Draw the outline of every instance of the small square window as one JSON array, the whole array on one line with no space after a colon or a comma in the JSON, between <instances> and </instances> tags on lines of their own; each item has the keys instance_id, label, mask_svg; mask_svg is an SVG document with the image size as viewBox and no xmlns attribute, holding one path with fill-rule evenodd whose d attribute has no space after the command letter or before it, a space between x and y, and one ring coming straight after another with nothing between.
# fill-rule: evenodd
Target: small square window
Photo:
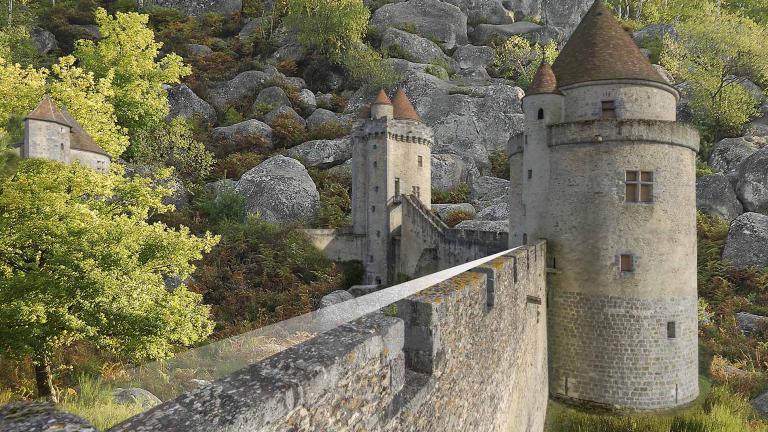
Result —
<instances>
[{"instance_id":1,"label":"small square window","mask_svg":"<svg viewBox=\"0 0 768 432\"><path fill-rule=\"evenodd\" d=\"M667 323L667 338L672 339L676 338L676 322L672 321L668 322Z\"/></svg>"},{"instance_id":2,"label":"small square window","mask_svg":"<svg viewBox=\"0 0 768 432\"><path fill-rule=\"evenodd\" d=\"M418 167L423 167L423 156L418 156L417 161L418 159Z\"/></svg>"},{"instance_id":3,"label":"small square window","mask_svg":"<svg viewBox=\"0 0 768 432\"><path fill-rule=\"evenodd\" d=\"M376 184L374 187L374 192L378 192L379 190L379 188Z\"/></svg>"},{"instance_id":4,"label":"small square window","mask_svg":"<svg viewBox=\"0 0 768 432\"><path fill-rule=\"evenodd\" d=\"M649 203L653 202L653 196L654 174L650 171L626 171L625 178L625 202L634 203Z\"/></svg>"},{"instance_id":5,"label":"small square window","mask_svg":"<svg viewBox=\"0 0 768 432\"><path fill-rule=\"evenodd\" d=\"M602 119L616 119L616 114L615 101L611 100L609 101L601 101L602 115Z\"/></svg>"},{"instance_id":6,"label":"small square window","mask_svg":"<svg viewBox=\"0 0 768 432\"><path fill-rule=\"evenodd\" d=\"M629 272L634 272L634 260L632 255L626 254L621 254L620 257L620 270L622 273Z\"/></svg>"}]
</instances>

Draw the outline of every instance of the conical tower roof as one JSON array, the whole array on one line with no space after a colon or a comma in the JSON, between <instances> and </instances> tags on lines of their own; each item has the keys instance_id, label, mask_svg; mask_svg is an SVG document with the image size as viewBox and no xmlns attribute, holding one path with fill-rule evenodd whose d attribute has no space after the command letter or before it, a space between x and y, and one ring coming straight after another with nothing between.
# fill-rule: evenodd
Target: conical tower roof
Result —
<instances>
[{"instance_id":1,"label":"conical tower roof","mask_svg":"<svg viewBox=\"0 0 768 432\"><path fill-rule=\"evenodd\" d=\"M46 94L41 101L33 111L24 118L26 119L45 121L57 123L68 127L72 127L50 96Z\"/></svg>"},{"instance_id":2,"label":"conical tower roof","mask_svg":"<svg viewBox=\"0 0 768 432\"><path fill-rule=\"evenodd\" d=\"M621 26L601 0L596 0L568 41L552 67L560 87L588 81L625 79L644 80L667 84L665 80L657 73L626 31Z\"/></svg>"},{"instance_id":3,"label":"conical tower roof","mask_svg":"<svg viewBox=\"0 0 768 432\"><path fill-rule=\"evenodd\" d=\"M533 79L533 81L527 93L528 95L554 93L558 93L557 87L558 85L557 79L552 69L551 65L545 61L542 62Z\"/></svg>"},{"instance_id":4,"label":"conical tower roof","mask_svg":"<svg viewBox=\"0 0 768 432\"><path fill-rule=\"evenodd\" d=\"M418 114L408 98L404 90L401 87L397 92L392 103L394 107L394 119L401 120L408 120L421 121L419 114Z\"/></svg>"},{"instance_id":5,"label":"conical tower roof","mask_svg":"<svg viewBox=\"0 0 768 432\"><path fill-rule=\"evenodd\" d=\"M384 89L381 89L372 105L392 105L392 101L390 99L387 95Z\"/></svg>"}]
</instances>

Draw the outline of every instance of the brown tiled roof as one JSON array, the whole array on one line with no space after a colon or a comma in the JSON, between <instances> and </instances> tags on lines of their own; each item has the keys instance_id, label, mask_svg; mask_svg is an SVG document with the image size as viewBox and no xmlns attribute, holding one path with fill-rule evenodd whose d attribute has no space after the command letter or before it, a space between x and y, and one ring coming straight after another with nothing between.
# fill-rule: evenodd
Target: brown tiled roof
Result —
<instances>
[{"instance_id":1,"label":"brown tiled roof","mask_svg":"<svg viewBox=\"0 0 768 432\"><path fill-rule=\"evenodd\" d=\"M537 94L556 93L557 91L557 80L551 66L546 62L542 62L533 79L533 81L527 93L529 95Z\"/></svg>"},{"instance_id":2,"label":"brown tiled roof","mask_svg":"<svg viewBox=\"0 0 768 432\"><path fill-rule=\"evenodd\" d=\"M71 125L63 115L61 111L49 95L45 95L36 108L24 118L28 119L52 122L60 124L71 128Z\"/></svg>"},{"instance_id":3,"label":"brown tiled roof","mask_svg":"<svg viewBox=\"0 0 768 432\"><path fill-rule=\"evenodd\" d=\"M381 89L376 98L376 99L373 103L373 105L392 105L392 103L390 99L387 95L384 89Z\"/></svg>"},{"instance_id":4,"label":"brown tiled roof","mask_svg":"<svg viewBox=\"0 0 768 432\"><path fill-rule=\"evenodd\" d=\"M632 79L652 81L667 84L655 70L647 59L641 52L631 37L620 25L601 0L596 0L568 41L552 67L560 87L583 82L601 80Z\"/></svg>"},{"instance_id":5,"label":"brown tiled roof","mask_svg":"<svg viewBox=\"0 0 768 432\"><path fill-rule=\"evenodd\" d=\"M414 108L403 89L401 87L397 92L392 103L394 107L394 119L401 120L410 120L421 121L421 118Z\"/></svg>"},{"instance_id":6,"label":"brown tiled roof","mask_svg":"<svg viewBox=\"0 0 768 432\"><path fill-rule=\"evenodd\" d=\"M108 156L108 153L95 143L91 137L71 115L64 106L60 111L64 118L68 121L71 126L70 147L72 149L91 152Z\"/></svg>"}]
</instances>

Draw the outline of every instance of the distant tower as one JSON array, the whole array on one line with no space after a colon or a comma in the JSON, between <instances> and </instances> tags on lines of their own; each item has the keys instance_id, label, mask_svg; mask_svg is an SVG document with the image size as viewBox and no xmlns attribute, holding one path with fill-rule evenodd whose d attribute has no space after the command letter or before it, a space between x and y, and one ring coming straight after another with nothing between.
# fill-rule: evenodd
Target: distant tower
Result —
<instances>
[{"instance_id":1,"label":"distant tower","mask_svg":"<svg viewBox=\"0 0 768 432\"><path fill-rule=\"evenodd\" d=\"M412 195L429 208L431 204L431 148L433 141L433 131L423 123L403 90L399 89L392 102L384 91L380 91L370 110L370 117L356 126L352 133L353 149L353 233L365 235L365 245L363 249L363 260L365 268L365 282L369 284L384 284L393 282L397 275L395 265L399 251L394 238L401 226L401 195Z\"/></svg>"},{"instance_id":2,"label":"distant tower","mask_svg":"<svg viewBox=\"0 0 768 432\"><path fill-rule=\"evenodd\" d=\"M596 0L552 67L543 63L523 104L526 121L525 134L513 142L511 164L518 188L512 191L511 246L543 238L548 241L550 280L548 304L550 376L550 395L565 400L641 410L667 409L691 402L698 394L695 196L695 158L700 137L694 129L676 122L676 103L679 96L657 73L600 0Z\"/></svg>"},{"instance_id":3,"label":"distant tower","mask_svg":"<svg viewBox=\"0 0 768 432\"><path fill-rule=\"evenodd\" d=\"M25 132L24 141L21 151L21 158L41 158L59 161L63 163L70 163L70 136L72 127L59 109L49 96L45 95L36 108L24 119L25 125Z\"/></svg>"},{"instance_id":4,"label":"distant tower","mask_svg":"<svg viewBox=\"0 0 768 432\"><path fill-rule=\"evenodd\" d=\"M49 95L45 95L41 102L25 119L25 134L21 152L21 158L39 158L58 161L67 164L74 161L100 172L108 172L111 160L110 156L99 146L95 142L65 108L59 109Z\"/></svg>"}]
</instances>

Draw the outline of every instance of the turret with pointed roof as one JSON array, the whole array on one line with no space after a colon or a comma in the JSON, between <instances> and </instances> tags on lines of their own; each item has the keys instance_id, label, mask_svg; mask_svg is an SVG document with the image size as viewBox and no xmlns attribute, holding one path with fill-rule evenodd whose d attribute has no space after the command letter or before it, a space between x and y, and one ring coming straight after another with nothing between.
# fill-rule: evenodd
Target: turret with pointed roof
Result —
<instances>
[{"instance_id":1,"label":"turret with pointed roof","mask_svg":"<svg viewBox=\"0 0 768 432\"><path fill-rule=\"evenodd\" d=\"M419 115L416 111L405 92L402 88L399 88L392 103L394 108L394 118L398 120L405 120L422 121Z\"/></svg>"},{"instance_id":2,"label":"turret with pointed roof","mask_svg":"<svg viewBox=\"0 0 768 432\"><path fill-rule=\"evenodd\" d=\"M383 118L392 119L394 115L394 109L391 101L387 95L384 89L381 89L378 94L375 100L371 106L371 118L376 119Z\"/></svg>"},{"instance_id":3,"label":"turret with pointed roof","mask_svg":"<svg viewBox=\"0 0 768 432\"><path fill-rule=\"evenodd\" d=\"M555 93L559 93L557 79L553 71L551 66L548 62L544 61L540 66L535 75L531 85L526 95L529 95Z\"/></svg>"},{"instance_id":4,"label":"turret with pointed roof","mask_svg":"<svg viewBox=\"0 0 768 432\"><path fill-rule=\"evenodd\" d=\"M630 36L623 28L601 0L596 0L568 41L552 67L560 88L578 83L603 80L645 80L666 84L665 80L654 69Z\"/></svg>"}]
</instances>

